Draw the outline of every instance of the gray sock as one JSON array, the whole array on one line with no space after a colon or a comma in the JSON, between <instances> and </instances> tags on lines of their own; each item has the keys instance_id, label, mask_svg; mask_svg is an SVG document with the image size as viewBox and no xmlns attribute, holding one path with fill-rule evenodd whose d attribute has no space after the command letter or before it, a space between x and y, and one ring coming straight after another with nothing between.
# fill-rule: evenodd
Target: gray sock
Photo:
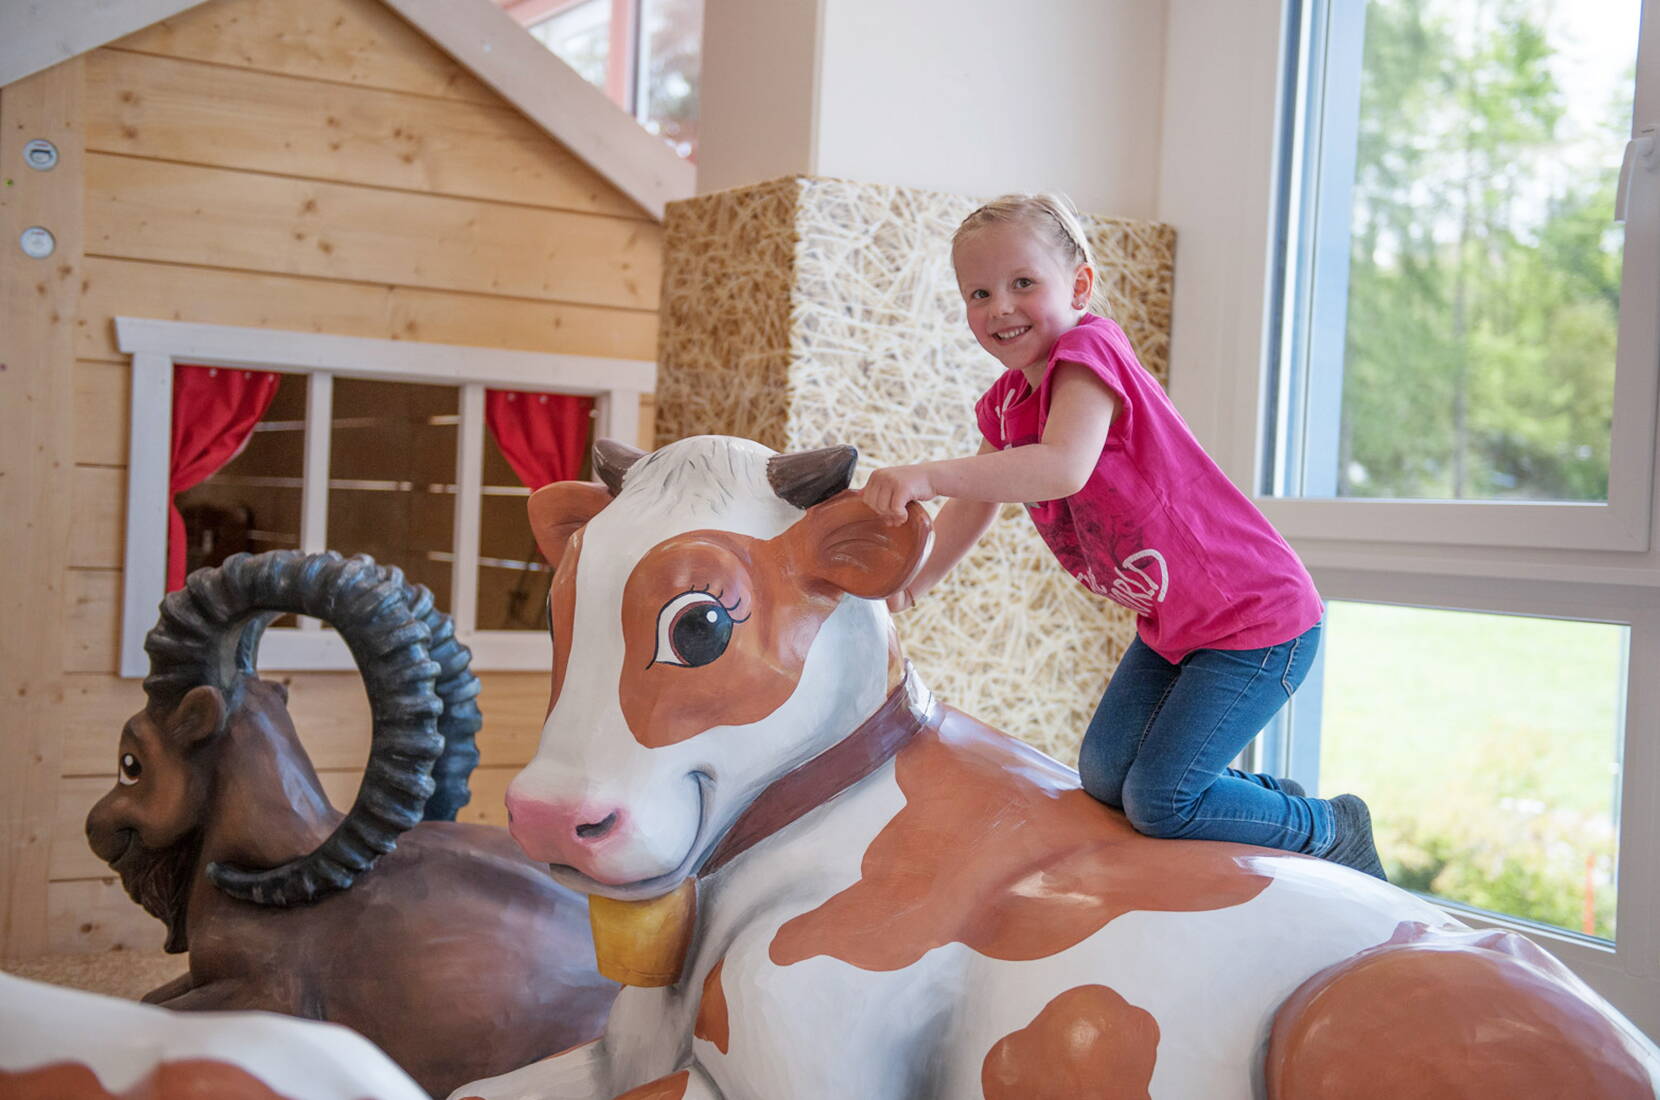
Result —
<instances>
[{"instance_id":1,"label":"gray sock","mask_svg":"<svg viewBox=\"0 0 1660 1100\"><path fill-rule=\"evenodd\" d=\"M1335 843L1321 858L1365 872L1385 881L1387 877L1376 850L1368 807L1362 799L1352 794L1343 794L1330 800L1335 825Z\"/></svg>"},{"instance_id":2,"label":"gray sock","mask_svg":"<svg viewBox=\"0 0 1660 1100\"><path fill-rule=\"evenodd\" d=\"M1304 797L1306 794L1305 788L1299 783L1294 780L1287 778L1283 778L1278 780L1279 787L1282 793L1295 797Z\"/></svg>"}]
</instances>

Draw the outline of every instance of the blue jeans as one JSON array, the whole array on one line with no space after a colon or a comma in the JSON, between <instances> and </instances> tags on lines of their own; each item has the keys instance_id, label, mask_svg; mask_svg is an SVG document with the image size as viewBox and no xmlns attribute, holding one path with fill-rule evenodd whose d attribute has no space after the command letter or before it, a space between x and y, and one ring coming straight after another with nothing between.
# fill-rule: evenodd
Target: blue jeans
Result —
<instances>
[{"instance_id":1,"label":"blue jeans","mask_svg":"<svg viewBox=\"0 0 1660 1100\"><path fill-rule=\"evenodd\" d=\"M1304 679L1317 653L1322 626L1317 624L1302 635L1280 645L1250 650L1199 649L1174 666L1137 638L1132 642L1114 673L1082 742L1079 767L1084 788L1097 799L1124 812L1133 826L1144 835L1232 841L1313 854L1325 853L1336 839L1329 802L1286 794L1272 776L1244 772L1227 766L1281 708Z\"/></svg>"}]
</instances>

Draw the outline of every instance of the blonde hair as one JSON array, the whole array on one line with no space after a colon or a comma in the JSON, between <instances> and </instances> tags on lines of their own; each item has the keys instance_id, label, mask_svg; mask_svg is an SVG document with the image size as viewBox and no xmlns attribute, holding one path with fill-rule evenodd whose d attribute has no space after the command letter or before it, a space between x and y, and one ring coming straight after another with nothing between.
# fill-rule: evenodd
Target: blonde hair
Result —
<instances>
[{"instance_id":1,"label":"blonde hair","mask_svg":"<svg viewBox=\"0 0 1660 1100\"><path fill-rule=\"evenodd\" d=\"M1005 194L984 204L964 218L952 237L953 256L961 241L990 226L1001 224L1021 224L1052 245L1067 262L1087 264L1095 274L1091 297L1086 307L1097 313L1105 313L1105 297L1099 272L1078 211L1065 195L1052 192L1030 194L1020 193Z\"/></svg>"}]
</instances>

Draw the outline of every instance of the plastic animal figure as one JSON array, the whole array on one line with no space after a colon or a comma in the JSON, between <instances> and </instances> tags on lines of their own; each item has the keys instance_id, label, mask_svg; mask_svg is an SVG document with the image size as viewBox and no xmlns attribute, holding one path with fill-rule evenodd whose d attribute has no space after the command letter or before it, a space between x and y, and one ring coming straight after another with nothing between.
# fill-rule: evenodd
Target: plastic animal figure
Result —
<instances>
[{"instance_id":1,"label":"plastic animal figure","mask_svg":"<svg viewBox=\"0 0 1660 1100\"><path fill-rule=\"evenodd\" d=\"M850 447L784 457L745 441L702 436L641 457L602 445L596 465L609 487L556 483L531 497L531 525L556 573L550 596L555 647L552 702L538 753L508 790L513 833L529 853L590 898L601 970L628 981L600 1041L454 1093L455 1098L829 1098L1153 1096L1174 1098L1543 1096L1654 1097L1660 1052L1604 1001L1527 940L1505 933L1472 933L1417 896L1326 861L1244 845L1146 838L1079 789L1075 772L932 698L902 661L882 599L906 582L924 555L930 522L916 506L903 526L886 526L848 485L854 457Z\"/></svg>"},{"instance_id":2,"label":"plastic animal figure","mask_svg":"<svg viewBox=\"0 0 1660 1100\"><path fill-rule=\"evenodd\" d=\"M421 818L453 815L467 799L466 778L477 758L478 682L446 616L434 610L430 593L368 559L281 551L232 557L217 569L200 570L163 602L161 621L148 637L147 705L120 734L117 785L91 809L85 826L92 849L120 875L130 895L167 926L167 950L189 953L189 973L145 998L174 1009L261 1009L344 1024L374 1041L425 1088L440 1095L464 1081L522 1065L598 1034L617 986L595 973L584 902L523 856L504 829ZM365 678L374 726L366 779L345 816L331 807L287 714L285 688L257 677L254 657L266 622L284 611L316 616L331 623L350 647Z\"/></svg>"},{"instance_id":3,"label":"plastic animal figure","mask_svg":"<svg viewBox=\"0 0 1660 1100\"><path fill-rule=\"evenodd\" d=\"M0 972L0 1095L15 1100L273 1100L288 1097L310 1100L423 1100L426 1094L378 1049L353 1031L337 1026L267 1013L177 1013L116 998L34 982Z\"/></svg>"}]
</instances>

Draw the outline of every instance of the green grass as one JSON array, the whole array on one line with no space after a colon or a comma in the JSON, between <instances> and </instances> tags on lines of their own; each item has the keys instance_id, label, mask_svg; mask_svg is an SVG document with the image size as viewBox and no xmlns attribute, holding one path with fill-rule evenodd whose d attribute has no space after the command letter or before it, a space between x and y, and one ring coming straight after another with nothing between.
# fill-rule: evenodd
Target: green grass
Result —
<instances>
[{"instance_id":1,"label":"green grass","mask_svg":"<svg viewBox=\"0 0 1660 1100\"><path fill-rule=\"evenodd\" d=\"M1349 790L1364 796L1372 809L1381 852L1394 880L1443 896L1578 930L1582 927L1587 857L1592 860L1597 935L1612 936L1614 814L1626 629L1613 625L1336 602L1328 608L1320 789L1327 796Z\"/></svg>"}]
</instances>

